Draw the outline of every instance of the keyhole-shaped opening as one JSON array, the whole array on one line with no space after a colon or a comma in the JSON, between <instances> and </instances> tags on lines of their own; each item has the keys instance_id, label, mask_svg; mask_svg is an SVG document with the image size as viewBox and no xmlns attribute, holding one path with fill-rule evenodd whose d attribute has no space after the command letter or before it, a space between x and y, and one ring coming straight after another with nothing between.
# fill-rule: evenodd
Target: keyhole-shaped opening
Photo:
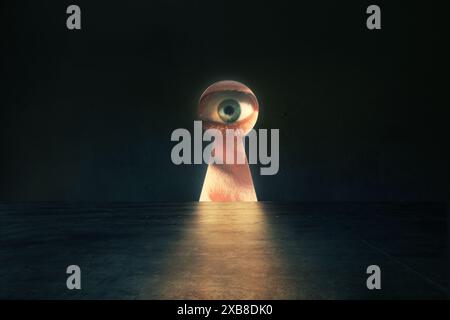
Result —
<instances>
[{"instance_id":1,"label":"keyhole-shaped opening","mask_svg":"<svg viewBox=\"0 0 450 320\"><path fill-rule=\"evenodd\" d=\"M203 124L203 129L215 129L221 132L223 145L214 150L215 156L223 161L216 163L209 164L200 196L200 201L257 201L256 194L242 139L244 135L248 134L255 124L258 116L259 106L256 97L248 87L236 81L227 80L215 83L208 87L200 98L199 109L199 118ZM236 133L231 139L226 137L232 132Z\"/></svg>"}]
</instances>

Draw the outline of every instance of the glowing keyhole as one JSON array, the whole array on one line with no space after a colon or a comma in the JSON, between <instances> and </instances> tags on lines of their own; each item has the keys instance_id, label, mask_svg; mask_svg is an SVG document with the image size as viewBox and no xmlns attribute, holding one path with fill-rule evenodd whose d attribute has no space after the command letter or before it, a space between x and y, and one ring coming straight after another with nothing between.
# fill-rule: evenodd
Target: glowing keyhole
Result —
<instances>
[{"instance_id":1,"label":"glowing keyhole","mask_svg":"<svg viewBox=\"0 0 450 320\"><path fill-rule=\"evenodd\" d=\"M226 129L239 130L244 135L248 133L254 126L258 117L259 107L256 97L248 87L241 83L234 81L220 81L207 88L200 98L199 109L199 117L203 124L203 129L217 129L222 132L224 147L220 150L214 150L224 153L220 155L224 159L230 156L230 150L226 145ZM237 136L234 140L234 144L231 150L232 156L235 160L239 158L246 160L240 164L236 163L210 164L208 167L202 190L200 197L200 201L257 201L256 195L251 174L242 142L242 136Z\"/></svg>"}]
</instances>

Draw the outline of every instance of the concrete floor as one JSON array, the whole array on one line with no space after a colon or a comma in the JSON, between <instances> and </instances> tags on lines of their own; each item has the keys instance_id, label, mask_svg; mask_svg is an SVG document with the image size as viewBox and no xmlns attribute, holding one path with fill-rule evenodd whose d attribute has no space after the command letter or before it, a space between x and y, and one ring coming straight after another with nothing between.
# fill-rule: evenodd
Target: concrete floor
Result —
<instances>
[{"instance_id":1,"label":"concrete floor","mask_svg":"<svg viewBox=\"0 0 450 320\"><path fill-rule=\"evenodd\" d=\"M0 299L87 299L341 299L448 298L448 248L447 217L444 205L392 204L319 204L260 203L208 203L116 203L112 204L34 203L0 203ZM366 267L372 264L380 265L382 274L382 290L369 291L366 287ZM69 291L66 287L66 267L72 263L81 267L82 289Z\"/></svg>"}]
</instances>

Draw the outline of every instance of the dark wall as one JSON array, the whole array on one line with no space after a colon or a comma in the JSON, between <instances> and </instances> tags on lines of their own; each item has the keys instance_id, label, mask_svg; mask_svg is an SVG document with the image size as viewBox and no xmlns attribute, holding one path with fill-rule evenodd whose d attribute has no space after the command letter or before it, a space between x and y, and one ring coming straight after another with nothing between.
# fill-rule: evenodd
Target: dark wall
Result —
<instances>
[{"instance_id":1,"label":"dark wall","mask_svg":"<svg viewBox=\"0 0 450 320\"><path fill-rule=\"evenodd\" d=\"M448 165L446 132L448 124L447 112L436 98L436 75L435 42L442 41L436 30L434 14L442 9L432 3L417 5L410 1L377 2L382 8L382 31L368 31L365 26L367 1L331 1L290 2L232 1L131 0L125 1L9 1L2 4L2 83L0 154L0 200L92 200L111 201L196 200L199 195L206 166L174 166L170 160L170 134L176 127L192 128L199 96L208 85L218 80L233 79L247 84L258 96L261 112L256 128L280 128L280 170L277 176L259 176L254 169L254 179L259 199L266 200L324 201L358 201L443 200L448 194ZM82 31L66 30L66 7L74 2L82 8Z\"/></svg>"}]
</instances>

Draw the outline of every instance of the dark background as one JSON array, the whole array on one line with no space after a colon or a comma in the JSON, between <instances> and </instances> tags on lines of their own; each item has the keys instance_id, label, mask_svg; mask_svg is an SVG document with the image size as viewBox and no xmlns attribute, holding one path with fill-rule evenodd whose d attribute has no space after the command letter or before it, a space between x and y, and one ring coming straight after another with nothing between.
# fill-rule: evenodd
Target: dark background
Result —
<instances>
[{"instance_id":1,"label":"dark background","mask_svg":"<svg viewBox=\"0 0 450 320\"><path fill-rule=\"evenodd\" d=\"M218 80L231 79L245 83L254 91L260 101L260 115L256 128L280 128L280 172L274 176L260 176L256 167L252 168L257 196L262 200L323 201L443 201L449 196L447 142L448 113L436 97L437 81L436 42L445 41L437 32L435 13L444 9L430 2L418 4L410 1L318 1L314 2L208 1L155 0L149 1L78 1L8 1L2 3L1 20L2 91L0 115L0 200L137 201L185 201L198 200L206 166L175 166L170 162L171 132L180 126L192 130L199 96L207 86ZM366 28L366 7L374 2L382 9L382 30L371 31ZM82 30L70 31L66 28L66 7L71 4L80 5L82 13Z\"/></svg>"}]
</instances>

